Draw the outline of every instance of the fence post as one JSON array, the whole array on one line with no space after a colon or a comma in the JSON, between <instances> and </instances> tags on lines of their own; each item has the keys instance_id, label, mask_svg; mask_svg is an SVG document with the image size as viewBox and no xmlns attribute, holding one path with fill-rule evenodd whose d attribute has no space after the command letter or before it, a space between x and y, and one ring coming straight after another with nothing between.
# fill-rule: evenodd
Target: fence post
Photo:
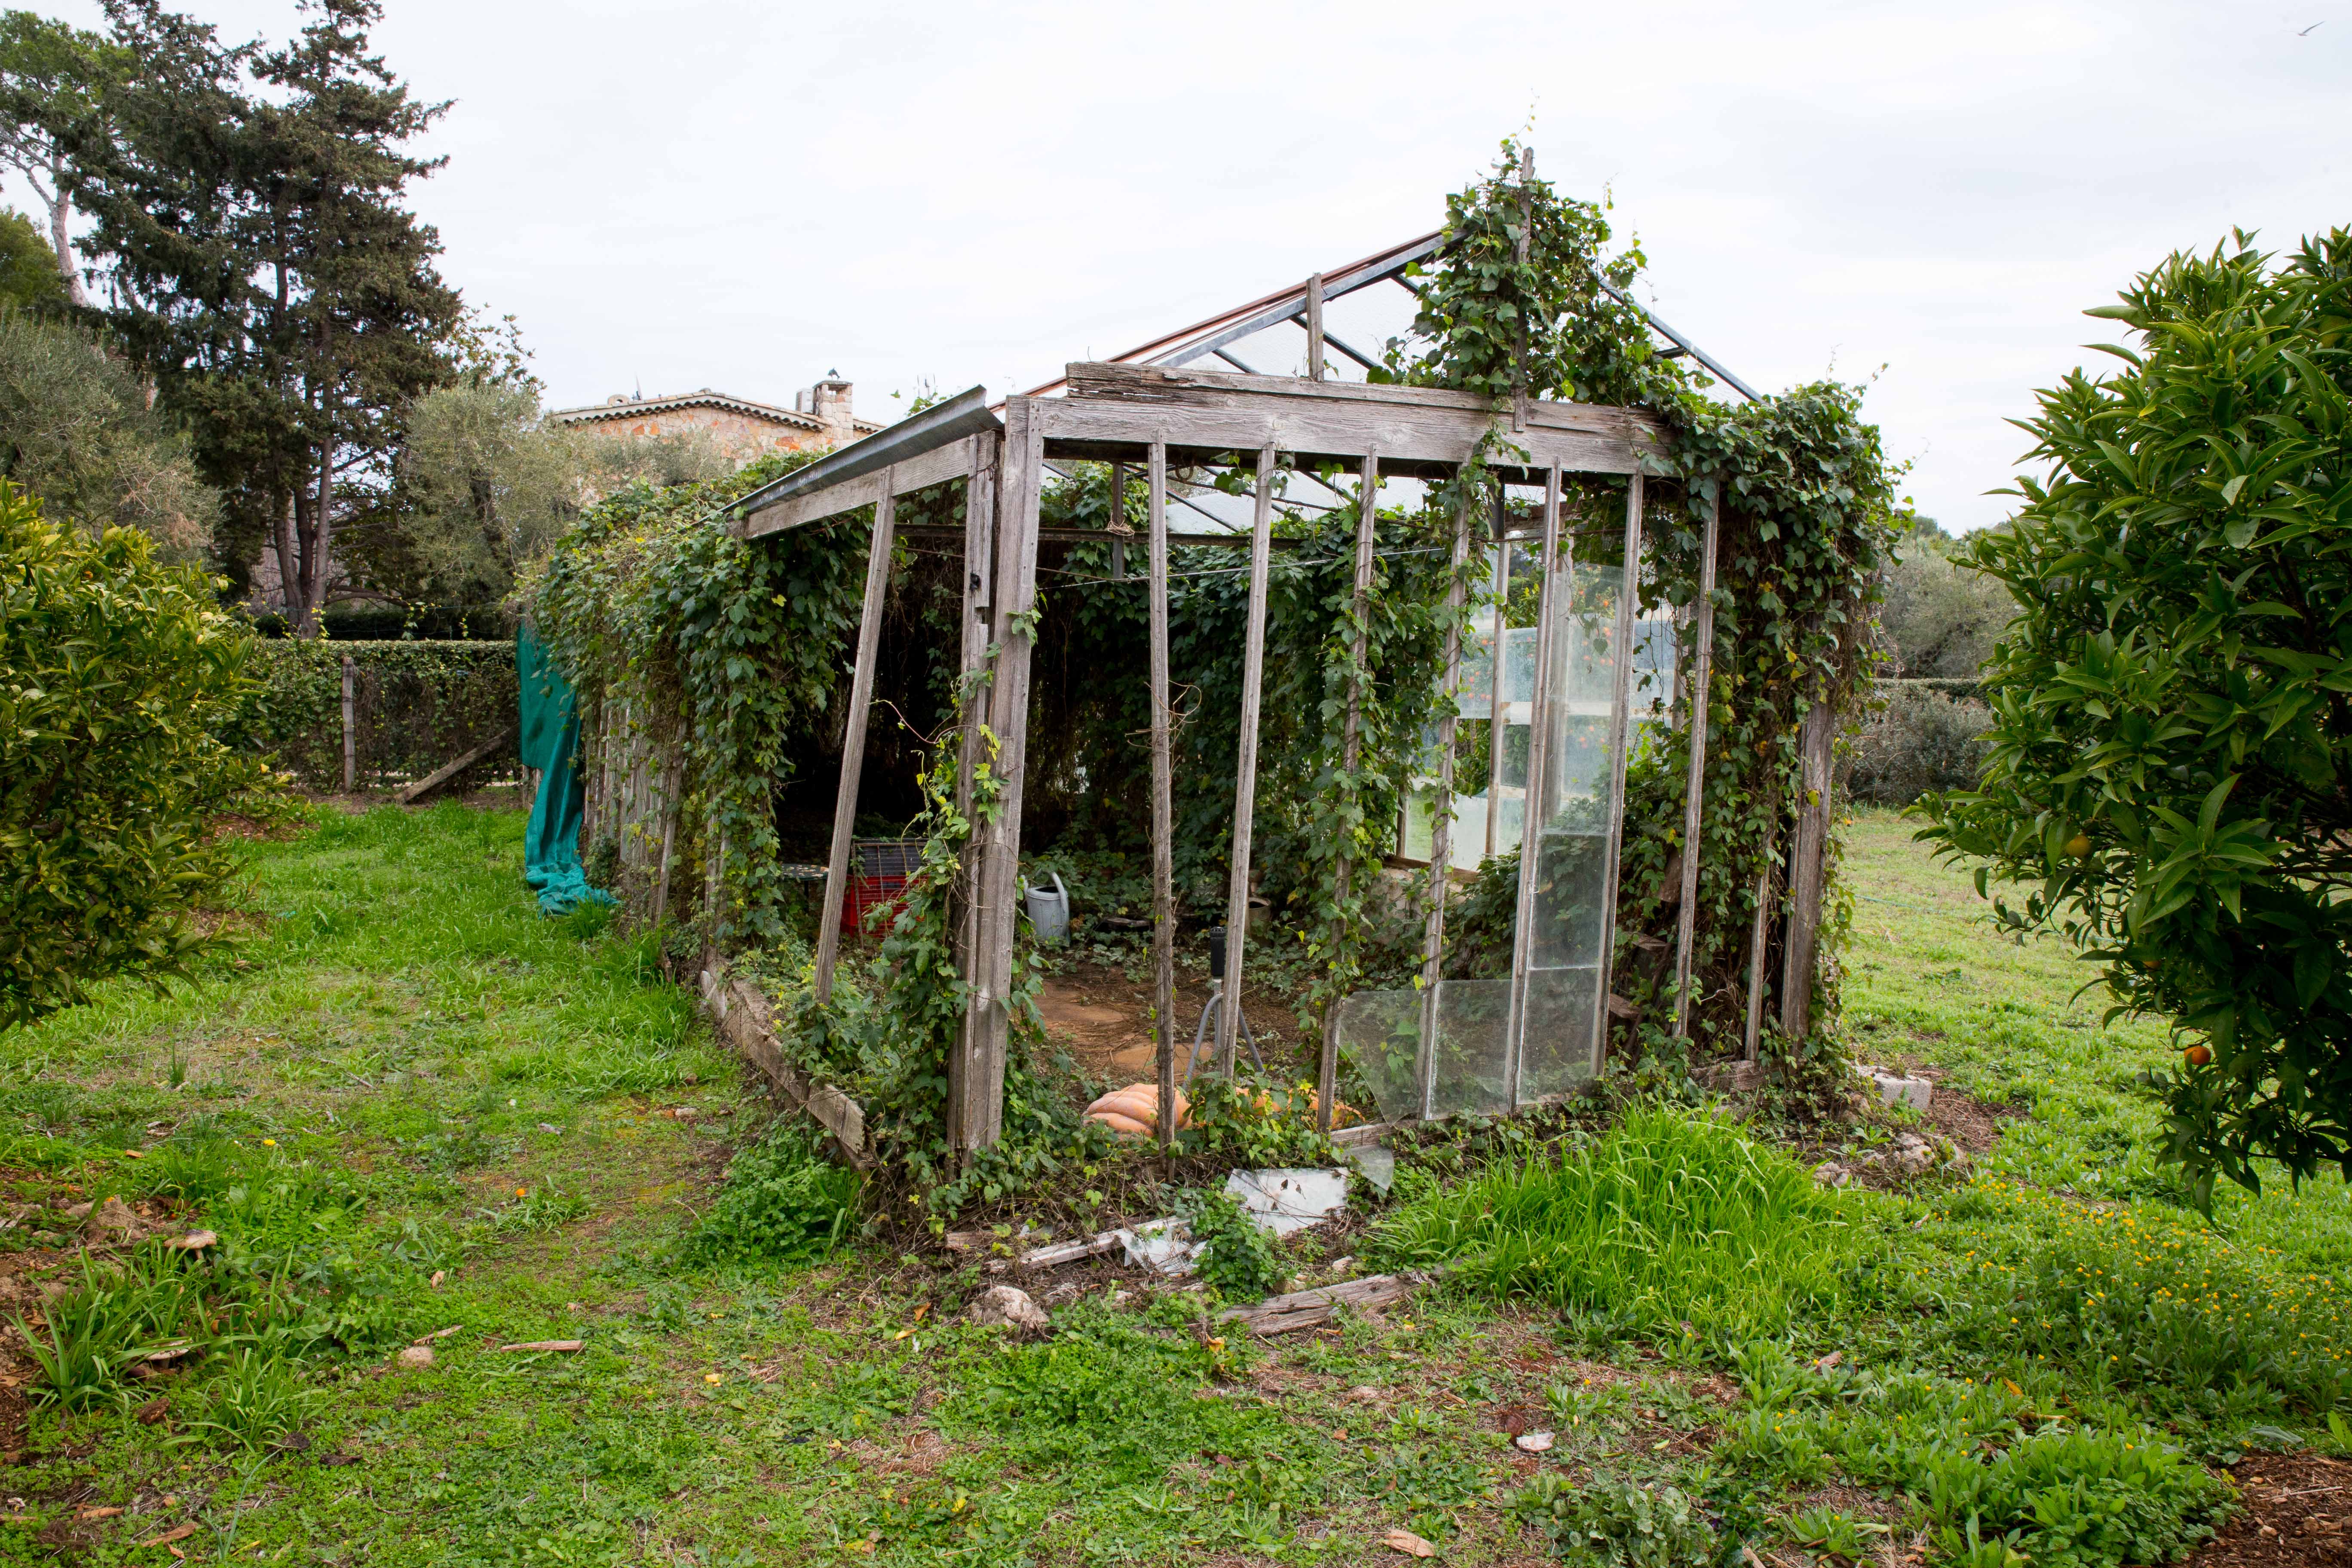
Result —
<instances>
[{"instance_id":1,"label":"fence post","mask_svg":"<svg viewBox=\"0 0 2352 1568\"><path fill-rule=\"evenodd\" d=\"M352 656L346 655L341 659L341 705L343 772L343 791L347 795L355 793L356 778L355 668Z\"/></svg>"}]
</instances>

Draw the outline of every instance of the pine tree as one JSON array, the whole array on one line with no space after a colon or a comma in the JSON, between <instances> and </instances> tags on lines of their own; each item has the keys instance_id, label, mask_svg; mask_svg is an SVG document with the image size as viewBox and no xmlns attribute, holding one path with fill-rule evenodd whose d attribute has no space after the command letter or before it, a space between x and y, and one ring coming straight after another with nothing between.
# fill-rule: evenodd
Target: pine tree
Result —
<instances>
[{"instance_id":1,"label":"pine tree","mask_svg":"<svg viewBox=\"0 0 2352 1568\"><path fill-rule=\"evenodd\" d=\"M289 618L299 635L314 635L331 591L335 525L356 496L383 485L406 402L446 377L463 301L437 275L438 235L405 206L406 187L440 165L404 151L447 106L418 102L367 43L378 0L308 0L315 19L284 47L223 47L212 28L144 0L108 0L114 38L141 66L110 97L103 127L70 148L117 331L155 379L163 401L189 422L205 476L225 495L224 553L234 565L264 543L276 553Z\"/></svg>"}]
</instances>

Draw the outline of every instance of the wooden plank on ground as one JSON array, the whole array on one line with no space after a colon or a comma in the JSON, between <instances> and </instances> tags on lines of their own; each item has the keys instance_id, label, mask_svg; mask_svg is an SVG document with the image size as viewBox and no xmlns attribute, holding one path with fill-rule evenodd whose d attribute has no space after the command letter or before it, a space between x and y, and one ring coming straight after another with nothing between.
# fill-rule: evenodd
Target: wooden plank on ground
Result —
<instances>
[{"instance_id":1,"label":"wooden plank on ground","mask_svg":"<svg viewBox=\"0 0 2352 1568\"><path fill-rule=\"evenodd\" d=\"M1253 1306L1228 1309L1218 1315L1218 1322L1238 1324L1258 1337L1269 1337L1318 1326L1329 1321L1341 1307L1367 1310L1381 1308L1402 1300L1428 1281L1429 1276L1413 1271L1404 1274L1374 1276L1333 1286L1270 1298Z\"/></svg>"},{"instance_id":2,"label":"wooden plank on ground","mask_svg":"<svg viewBox=\"0 0 2352 1568\"><path fill-rule=\"evenodd\" d=\"M412 805L440 790L466 771L494 755L498 751L514 742L517 732L516 726L508 725L490 739L482 742L425 777L404 787L395 796L397 803L404 805Z\"/></svg>"},{"instance_id":3,"label":"wooden plank on ground","mask_svg":"<svg viewBox=\"0 0 2352 1568\"><path fill-rule=\"evenodd\" d=\"M786 1059L774 1037L772 1014L766 998L756 987L742 980L721 981L714 971L706 968L699 978L703 1002L721 1037L793 1105L826 1129L845 1159L862 1170L871 1168L873 1160L864 1142L862 1107L837 1088L808 1078Z\"/></svg>"}]
</instances>

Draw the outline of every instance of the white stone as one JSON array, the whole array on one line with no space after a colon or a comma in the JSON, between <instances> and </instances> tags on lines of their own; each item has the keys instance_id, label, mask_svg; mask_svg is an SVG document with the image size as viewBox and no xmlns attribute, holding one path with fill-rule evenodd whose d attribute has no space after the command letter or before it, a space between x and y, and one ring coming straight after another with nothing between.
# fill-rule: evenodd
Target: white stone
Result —
<instances>
[{"instance_id":1,"label":"white stone","mask_svg":"<svg viewBox=\"0 0 2352 1568\"><path fill-rule=\"evenodd\" d=\"M974 1300L968 1312L968 1320L974 1327L1007 1326L1024 1333L1042 1332L1050 1327L1050 1319L1024 1291L1009 1285L992 1286Z\"/></svg>"},{"instance_id":2,"label":"white stone","mask_svg":"<svg viewBox=\"0 0 2352 1568\"><path fill-rule=\"evenodd\" d=\"M411 1345L400 1351L396 1358L398 1364L406 1368L422 1368L433 1366L436 1361L436 1352L428 1345Z\"/></svg>"},{"instance_id":3,"label":"white stone","mask_svg":"<svg viewBox=\"0 0 2352 1568\"><path fill-rule=\"evenodd\" d=\"M1514 1438L1515 1447L1528 1453L1543 1453L1550 1450L1554 1445L1554 1435L1548 1431L1531 1431Z\"/></svg>"}]
</instances>

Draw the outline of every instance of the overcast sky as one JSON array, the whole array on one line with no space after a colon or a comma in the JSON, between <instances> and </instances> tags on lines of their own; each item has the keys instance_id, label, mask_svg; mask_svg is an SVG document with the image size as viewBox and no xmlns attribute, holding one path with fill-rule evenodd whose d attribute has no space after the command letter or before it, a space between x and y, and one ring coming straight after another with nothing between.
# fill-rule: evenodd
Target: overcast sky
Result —
<instances>
[{"instance_id":1,"label":"overcast sky","mask_svg":"<svg viewBox=\"0 0 2352 1568\"><path fill-rule=\"evenodd\" d=\"M1438 226L1444 195L1486 167L1502 135L1528 126L1544 174L1579 196L1614 195L1613 221L1649 254L1648 303L1746 379L1771 390L1827 374L1874 383L1868 400L1922 510L1957 528L1997 521L2024 437L2003 423L2114 329L2079 315L2175 247L2209 247L2234 224L2278 243L2352 219L2352 0L2251 3L1397 5L1380 3L764 5L686 0L392 0L376 43L422 95L456 100L430 147L450 162L415 197L446 242L445 273L475 303L518 318L555 405L707 386L778 404L829 369L856 382L859 414L888 419L919 381L1011 391ZM232 37L293 29L291 0L202 0L189 8ZM97 26L98 5L75 0L52 13Z\"/></svg>"}]
</instances>

